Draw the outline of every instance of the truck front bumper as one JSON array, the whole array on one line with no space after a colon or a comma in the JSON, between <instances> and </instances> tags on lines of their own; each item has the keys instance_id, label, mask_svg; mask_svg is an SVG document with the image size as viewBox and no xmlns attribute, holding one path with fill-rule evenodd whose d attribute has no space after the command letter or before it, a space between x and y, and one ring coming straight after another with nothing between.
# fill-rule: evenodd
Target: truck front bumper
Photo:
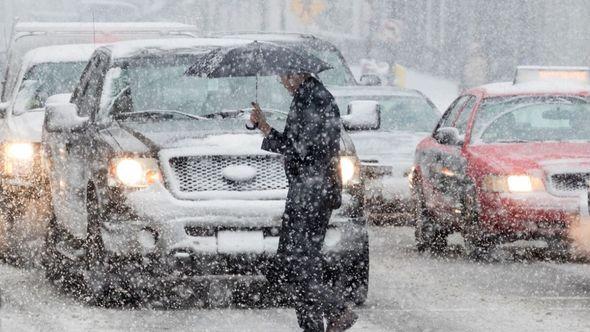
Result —
<instances>
[{"instance_id":1,"label":"truck front bumper","mask_svg":"<svg viewBox=\"0 0 590 332\"><path fill-rule=\"evenodd\" d=\"M169 266L189 266L196 274L247 274L264 268L266 262L275 255L278 246L281 218L285 204L285 200L209 200L189 201L176 199L163 187L157 185L144 190L127 193L125 205L133 211L136 216L132 219L111 218L103 222L101 231L105 249L109 255L126 257L131 256L157 257ZM350 217L343 214L344 208L334 212L327 231L323 249L327 261L363 251L368 245L368 234L364 217Z\"/></svg>"}]
</instances>

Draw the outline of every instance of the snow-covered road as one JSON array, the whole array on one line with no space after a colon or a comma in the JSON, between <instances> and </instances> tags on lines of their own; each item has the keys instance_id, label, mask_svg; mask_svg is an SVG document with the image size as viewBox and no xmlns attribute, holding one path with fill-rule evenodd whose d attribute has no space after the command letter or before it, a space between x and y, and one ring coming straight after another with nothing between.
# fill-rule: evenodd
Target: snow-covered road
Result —
<instances>
[{"instance_id":1,"label":"snow-covered road","mask_svg":"<svg viewBox=\"0 0 590 332\"><path fill-rule=\"evenodd\" d=\"M412 229L404 227L375 228L371 229L371 285L368 303L359 310L361 318L352 331L590 331L590 265L578 263L565 263L547 262L520 249L515 250L503 249L501 262L481 264L466 260L458 244L451 246L449 253L440 258L414 251ZM44 279L42 271L35 268L20 269L4 264L0 266L0 291L3 303L0 312L0 331L36 330L41 331L112 331L116 330L137 331L185 330L198 331L298 331L294 311L282 308L260 309L199 309L177 310L129 309L107 309L88 306L67 295L61 293Z\"/></svg>"}]
</instances>

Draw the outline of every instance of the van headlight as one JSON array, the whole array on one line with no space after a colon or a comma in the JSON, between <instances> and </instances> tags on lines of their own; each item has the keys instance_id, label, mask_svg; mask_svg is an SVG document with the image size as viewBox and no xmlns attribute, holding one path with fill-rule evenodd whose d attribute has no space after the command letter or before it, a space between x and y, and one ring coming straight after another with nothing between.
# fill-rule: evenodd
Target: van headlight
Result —
<instances>
[{"instance_id":1,"label":"van headlight","mask_svg":"<svg viewBox=\"0 0 590 332\"><path fill-rule=\"evenodd\" d=\"M20 176L27 176L32 170L35 154L35 147L33 143L8 143L4 145L4 161L3 166L4 174L11 176L19 175Z\"/></svg>"},{"instance_id":2,"label":"van headlight","mask_svg":"<svg viewBox=\"0 0 590 332\"><path fill-rule=\"evenodd\" d=\"M111 161L109 173L109 185L113 186L120 185L133 188L144 188L161 181L161 175L157 160L152 158L134 158L116 158Z\"/></svg>"},{"instance_id":3,"label":"van headlight","mask_svg":"<svg viewBox=\"0 0 590 332\"><path fill-rule=\"evenodd\" d=\"M534 176L524 175L511 175L505 176L489 175L484 179L483 186L484 190L494 192L505 192L524 193L538 191L544 191L545 189L542 179Z\"/></svg>"},{"instance_id":4,"label":"van headlight","mask_svg":"<svg viewBox=\"0 0 590 332\"><path fill-rule=\"evenodd\" d=\"M339 166L341 174L342 182L343 186L345 186L360 183L360 163L358 159L354 156L341 156L340 159Z\"/></svg>"}]
</instances>

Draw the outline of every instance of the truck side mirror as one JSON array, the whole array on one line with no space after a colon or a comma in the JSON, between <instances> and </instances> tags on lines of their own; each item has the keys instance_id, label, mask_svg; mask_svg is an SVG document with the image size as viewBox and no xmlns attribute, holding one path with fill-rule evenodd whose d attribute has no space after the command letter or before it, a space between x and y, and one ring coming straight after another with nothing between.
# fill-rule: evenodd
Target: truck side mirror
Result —
<instances>
[{"instance_id":1,"label":"truck side mirror","mask_svg":"<svg viewBox=\"0 0 590 332\"><path fill-rule=\"evenodd\" d=\"M378 130L380 127L380 120L381 106L377 101L367 100L357 100L349 103L347 114L342 116L342 120L344 128L349 131L368 130Z\"/></svg>"},{"instance_id":2,"label":"truck side mirror","mask_svg":"<svg viewBox=\"0 0 590 332\"><path fill-rule=\"evenodd\" d=\"M61 132L74 131L80 129L88 122L89 118L87 117L80 117L78 114L78 107L74 104L67 102L63 103L63 101L66 97L65 95L57 95L49 98L46 108L45 121L45 127L48 132ZM56 103L56 101L62 101L61 103Z\"/></svg>"}]
</instances>

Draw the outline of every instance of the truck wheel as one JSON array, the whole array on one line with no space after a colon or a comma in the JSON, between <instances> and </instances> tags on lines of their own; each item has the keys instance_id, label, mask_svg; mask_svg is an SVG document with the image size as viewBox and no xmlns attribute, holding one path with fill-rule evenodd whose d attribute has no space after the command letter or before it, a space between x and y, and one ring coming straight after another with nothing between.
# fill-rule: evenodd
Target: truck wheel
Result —
<instances>
[{"instance_id":1,"label":"truck wheel","mask_svg":"<svg viewBox=\"0 0 590 332\"><path fill-rule=\"evenodd\" d=\"M56 282L67 279L65 275L66 271L65 266L67 258L62 256L57 247L58 243L60 243L62 239L61 234L56 224L55 215L50 218L45 236L44 245L44 250L42 260L42 265L45 271L46 277L52 282Z\"/></svg>"},{"instance_id":2,"label":"truck wheel","mask_svg":"<svg viewBox=\"0 0 590 332\"><path fill-rule=\"evenodd\" d=\"M97 194L94 186L90 185L87 192L86 204L87 214L87 237L84 246L84 254L80 268L83 279L83 289L90 303L98 305L102 305L109 302L110 284L108 267L105 261L105 257L104 245L101 234L101 216L99 203Z\"/></svg>"},{"instance_id":3,"label":"truck wheel","mask_svg":"<svg viewBox=\"0 0 590 332\"><path fill-rule=\"evenodd\" d=\"M441 253L447 248L447 239L448 231L441 225L437 223L435 219L431 216L422 200L418 200L416 211L417 215L415 229L415 236L417 251L422 252L428 250L434 253Z\"/></svg>"}]
</instances>

